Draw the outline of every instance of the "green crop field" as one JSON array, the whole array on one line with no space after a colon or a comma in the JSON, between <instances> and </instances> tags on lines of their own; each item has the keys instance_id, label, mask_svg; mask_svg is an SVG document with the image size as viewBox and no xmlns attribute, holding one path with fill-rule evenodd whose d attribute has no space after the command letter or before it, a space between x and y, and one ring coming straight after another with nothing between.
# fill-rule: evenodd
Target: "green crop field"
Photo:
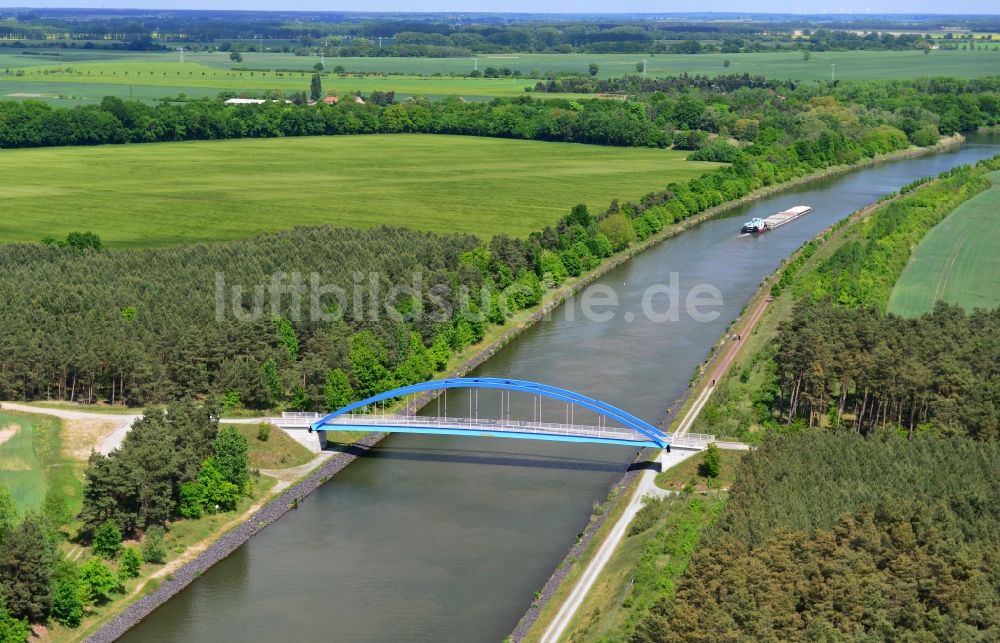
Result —
<instances>
[{"instance_id":1,"label":"green crop field","mask_svg":"<svg viewBox=\"0 0 1000 643\"><path fill-rule=\"evenodd\" d=\"M968 51L883 51L813 52L809 60L803 60L801 52L684 55L672 54L534 54L480 55L474 63L472 58L325 58L328 71L339 65L355 75L326 75L324 89L340 93L391 90L401 95L429 96L460 95L470 98L517 95L537 81L526 78L450 78L447 74L466 74L475 68L508 67L527 75L533 72L586 72L590 62L599 64L601 78L636 73L636 64L645 59L647 75L747 73L805 81L829 79L835 71L836 78L866 80L934 76L977 77L997 74L1000 69L1000 49ZM187 54L183 65L176 53L54 50L35 50L31 55L9 50L0 53L0 97L35 98L66 104L95 102L105 95L154 100L183 93L189 96L214 95L221 91L248 92L278 89L288 92L307 90L312 68L320 59L283 53L243 53L243 63L233 63L225 52Z\"/></svg>"},{"instance_id":2,"label":"green crop field","mask_svg":"<svg viewBox=\"0 0 1000 643\"><path fill-rule=\"evenodd\" d=\"M191 62L156 62L84 63L79 65L30 67L18 70L21 74L0 74L0 95L9 98L41 98L64 97L78 102L95 101L106 95L147 99L156 99L183 93L190 96L215 95L224 91L240 93L279 90L286 92L308 91L312 71L255 71L233 70ZM383 76L379 75L349 76L327 75L322 85L327 92L343 94L359 91L369 93L375 90L392 90L403 95L439 96L454 95L477 97L523 95L525 87L534 84L524 79L504 78L486 79L480 78L417 76ZM139 95L134 94L136 86L142 89Z\"/></svg>"},{"instance_id":3,"label":"green crop field","mask_svg":"<svg viewBox=\"0 0 1000 643\"><path fill-rule=\"evenodd\" d=\"M943 75L970 78L1000 73L1000 53L992 51L934 51L929 54L913 51L855 52L813 52L807 62L797 51L765 53L681 55L677 54L481 54L475 64L480 71L489 66L510 68L526 74L549 71L586 73L591 62L599 65L599 78L635 74L637 64L645 59L647 76L665 76L683 73L713 75L728 73L762 74L768 77L802 80L825 80L830 78L832 64L836 64L836 78L861 80L922 77L929 75ZM473 58L328 58L324 61L328 69L340 64L348 71L410 74L467 73L474 69ZM290 54L246 53L240 66L258 68L266 67L309 70L319 58L300 57ZM210 66L229 67L233 64L219 54L204 54L199 60ZM537 81L522 79L519 84L533 84ZM473 79L485 84L492 79ZM730 60L730 67L724 67L724 60Z\"/></svg>"},{"instance_id":4,"label":"green crop field","mask_svg":"<svg viewBox=\"0 0 1000 643\"><path fill-rule=\"evenodd\" d=\"M367 227L382 224L404 225L439 232L467 232L487 236L502 232L522 236L552 223L581 201L595 209L606 207L612 198L636 199L675 180L685 180L712 169L717 164L686 161L686 153L664 150L437 135L363 135L10 150L0 150L0 200L5 212L18 215L0 217L0 242L37 241L48 236L60 238L73 230L97 232L110 246L146 246L239 238L264 230L314 224Z\"/></svg>"},{"instance_id":5,"label":"green crop field","mask_svg":"<svg viewBox=\"0 0 1000 643\"><path fill-rule=\"evenodd\" d=\"M961 205L943 221L932 229L917 247L908 265L893 290L889 304L890 312L906 316L916 316L929 311L938 299L958 304L969 310L977 307L992 308L1000 305L1000 254L1000 218L1000 171L989 175L995 186Z\"/></svg>"}]
</instances>

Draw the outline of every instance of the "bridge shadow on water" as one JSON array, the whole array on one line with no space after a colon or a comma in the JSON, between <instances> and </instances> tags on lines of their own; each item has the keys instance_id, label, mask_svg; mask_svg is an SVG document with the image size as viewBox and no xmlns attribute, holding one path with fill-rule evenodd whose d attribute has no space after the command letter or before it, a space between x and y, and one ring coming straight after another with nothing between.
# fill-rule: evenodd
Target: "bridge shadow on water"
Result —
<instances>
[{"instance_id":1,"label":"bridge shadow on water","mask_svg":"<svg viewBox=\"0 0 1000 643\"><path fill-rule=\"evenodd\" d=\"M346 444L329 441L324 451L342 453L360 458L453 463L458 464L477 464L481 465L608 472L619 472L650 469L660 471L660 462L648 461L633 462L626 467L620 464L597 460L562 456L536 455L502 451L483 451L426 447L417 449L386 446L365 447L353 444Z\"/></svg>"}]
</instances>

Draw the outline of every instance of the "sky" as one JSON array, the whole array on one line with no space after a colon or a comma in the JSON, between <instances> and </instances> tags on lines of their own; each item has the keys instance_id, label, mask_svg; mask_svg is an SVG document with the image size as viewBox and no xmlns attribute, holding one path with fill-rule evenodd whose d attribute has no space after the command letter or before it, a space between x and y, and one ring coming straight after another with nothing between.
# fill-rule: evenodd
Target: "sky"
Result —
<instances>
[{"instance_id":1,"label":"sky","mask_svg":"<svg viewBox=\"0 0 1000 643\"><path fill-rule=\"evenodd\" d=\"M1000 14L1000 0L954 0L945 3L938 0L705 0L696 4L664 0L469 0L166 0L0 0L0 7L95 7L118 8L282 10L325 11L422 11L587 13L592 12L680 12L689 11L811 13L965 13Z\"/></svg>"}]
</instances>

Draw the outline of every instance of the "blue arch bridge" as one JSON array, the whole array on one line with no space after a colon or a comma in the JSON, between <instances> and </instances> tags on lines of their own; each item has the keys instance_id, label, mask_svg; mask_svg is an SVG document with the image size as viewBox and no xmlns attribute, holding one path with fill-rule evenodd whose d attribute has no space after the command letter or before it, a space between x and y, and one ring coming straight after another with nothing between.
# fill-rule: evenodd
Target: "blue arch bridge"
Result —
<instances>
[{"instance_id":1,"label":"blue arch bridge","mask_svg":"<svg viewBox=\"0 0 1000 643\"><path fill-rule=\"evenodd\" d=\"M348 405L322 417L317 414L288 413L272 421L285 428L307 428L320 433L320 441L324 442L325 432L349 431L455 435L607 444L639 447L701 449L714 440L714 436L697 434L671 435L643 420L615 406L566 389L530 381L505 378L481 377L437 380L396 388ZM416 405L408 402L403 413L386 413L387 402L429 392L437 394L438 414L434 416L415 416ZM500 418L481 418L478 411L479 393L484 390L499 392ZM447 392L451 389L468 389L467 417L454 417L448 415ZM532 419L512 419L510 409L510 393L525 394L532 397ZM588 418L596 418L596 425L575 422L576 409L584 409ZM560 416L561 422L544 421L542 403L549 399L547 414ZM552 411L552 401L558 402L558 410ZM372 413L356 413L371 409ZM464 399L462 411L466 411Z\"/></svg>"}]
</instances>

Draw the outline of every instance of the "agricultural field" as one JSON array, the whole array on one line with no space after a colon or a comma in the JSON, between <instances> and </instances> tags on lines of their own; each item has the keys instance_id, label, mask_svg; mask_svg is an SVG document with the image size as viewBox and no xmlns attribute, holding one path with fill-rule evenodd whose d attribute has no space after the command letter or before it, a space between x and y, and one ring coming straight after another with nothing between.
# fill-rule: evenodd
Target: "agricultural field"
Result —
<instances>
[{"instance_id":1,"label":"agricultural field","mask_svg":"<svg viewBox=\"0 0 1000 643\"><path fill-rule=\"evenodd\" d=\"M265 71L235 70L188 61L182 64L174 60L159 62L85 63L77 65L29 67L17 70L11 74L0 73L0 98L61 98L75 103L96 102L106 95L154 100L186 94L193 97L214 96L221 92L248 93L280 90L287 93L308 91L312 72L311 65L301 65L302 71ZM346 94L359 91L366 94L376 90L391 90L402 96L420 95L433 98L454 95L473 98L520 95L535 82L523 79L497 78L434 77L430 76L334 75L324 76L323 87L327 93Z\"/></svg>"},{"instance_id":2,"label":"agricultural field","mask_svg":"<svg viewBox=\"0 0 1000 643\"><path fill-rule=\"evenodd\" d=\"M598 77L612 77L636 73L636 65L645 59L647 76L664 76L682 73L712 75L727 73L761 74L771 78L805 80L825 80L830 78L830 64L837 64L836 77L848 80L863 80L922 77L928 75L944 75L969 78L995 74L1000 70L1000 57L989 51L934 51L929 55L915 51L883 51L813 52L807 62L800 51L726 54L481 54L475 64L472 58L325 58L327 70L341 64L347 71L416 74L470 73L475 66L481 71L488 67L507 67L527 75L533 71L587 73L590 63L599 65ZM318 59L285 54L257 53L244 53L242 67L263 68L311 69ZM229 67L233 64L219 54L202 54L207 65ZM531 79L520 79L519 84L535 84ZM496 79L470 79L485 83ZM730 60L730 67L724 67L724 60Z\"/></svg>"},{"instance_id":3,"label":"agricultural field","mask_svg":"<svg viewBox=\"0 0 1000 643\"><path fill-rule=\"evenodd\" d=\"M1000 210L1000 172L994 172L988 176L994 182L994 187L965 202L926 235L916 249L908 265L892 291L888 308L890 312L905 316L917 316L931 310L938 299L960 305L969 310L976 308L993 308L1000 305L1000 256L997 252L1000 242L997 214Z\"/></svg>"},{"instance_id":4,"label":"agricultural field","mask_svg":"<svg viewBox=\"0 0 1000 643\"><path fill-rule=\"evenodd\" d=\"M524 74L552 72L585 73L592 62L598 64L600 78L636 73L636 64L645 59L647 75L747 73L805 81L830 79L833 73L842 80L902 79L931 76L977 77L999 73L1000 50L970 51L881 51L815 52L805 61L801 52L681 55L677 54L532 54L482 55L472 58L325 58L327 71L342 65L349 74L324 76L324 90L339 93L395 90L400 96L419 95L433 98L455 94L471 99L518 95L537 81L526 78L452 78L448 74L467 74L475 68L506 67ZM62 104L77 104L100 100L105 94L153 101L182 94L194 97L213 96L220 92L305 91L317 57L303 57L288 53L244 52L242 63L233 63L226 52L187 53L183 65L177 53L164 53L81 50L36 50L29 54L6 48L0 51L0 98L36 98Z\"/></svg>"},{"instance_id":5,"label":"agricultural field","mask_svg":"<svg viewBox=\"0 0 1000 643\"><path fill-rule=\"evenodd\" d=\"M636 199L671 182L687 180L715 168L718 164L687 161L685 152L645 148L628 148L440 135L367 135L8 150L0 151L0 197L6 210L20 215L0 219L0 242L37 241L50 236L61 238L73 230L96 232L107 245L138 247L245 237L259 231L323 224L364 227L390 223L443 233L461 231L488 237L501 232L520 237L554 222L575 204L583 202L595 210L605 208L612 198Z\"/></svg>"}]
</instances>

